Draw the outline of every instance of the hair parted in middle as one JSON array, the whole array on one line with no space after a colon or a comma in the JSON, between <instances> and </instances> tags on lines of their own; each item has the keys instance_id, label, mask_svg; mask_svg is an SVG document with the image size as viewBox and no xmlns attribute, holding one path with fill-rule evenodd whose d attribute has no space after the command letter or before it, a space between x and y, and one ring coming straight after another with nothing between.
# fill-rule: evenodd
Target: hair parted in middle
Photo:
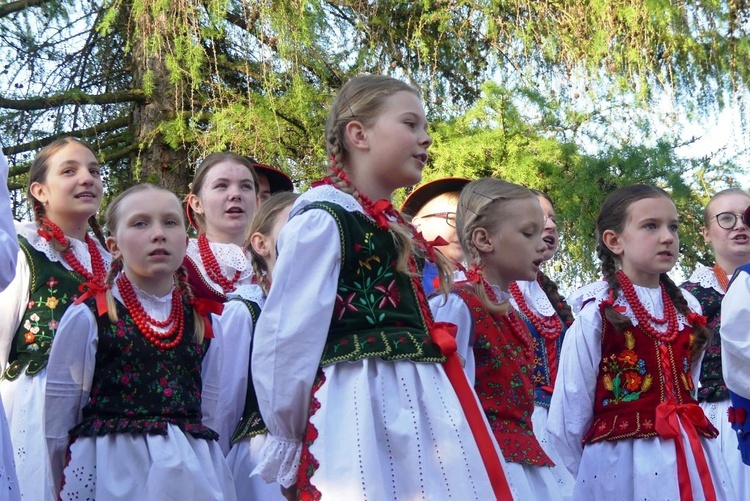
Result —
<instances>
[{"instance_id":1,"label":"hair parted in middle","mask_svg":"<svg viewBox=\"0 0 750 501\"><path fill-rule=\"evenodd\" d=\"M619 257L612 252L605 244L603 240L603 233L610 230L617 234L621 234L625 229L631 215L629 209L632 204L641 200L651 198L665 197L674 203L670 195L664 190L654 186L638 184L617 188L605 198L596 221L596 233L597 237L596 252L602 264L601 269L610 291L617 295L621 289L617 274L618 269L621 265ZM671 279L667 273L661 273L659 278L678 312L686 316L692 313L680 289ZM695 358L707 345L711 337L711 332L705 327L695 323L693 327L693 336L691 340L691 353ZM615 310L613 306L608 304L604 310L604 315L616 329L622 331L633 326L629 319Z\"/></svg>"},{"instance_id":2,"label":"hair parted in middle","mask_svg":"<svg viewBox=\"0 0 750 501\"><path fill-rule=\"evenodd\" d=\"M457 208L456 225L458 237L464 252L465 259L469 265L474 264L479 269L483 268L482 256L473 243L473 234L477 229L482 228L489 232L494 231L503 221L503 210L511 203L518 200L531 199L536 200L536 195L523 186L495 178L485 177L472 182L465 186L461 192ZM507 301L498 305L492 302L481 285L477 284L475 288L476 294L487 308L494 313L507 313L510 306Z\"/></svg>"},{"instance_id":3,"label":"hair parted in middle","mask_svg":"<svg viewBox=\"0 0 750 501\"><path fill-rule=\"evenodd\" d=\"M349 171L353 168L349 163L346 135L346 125L355 120L366 126L372 125L384 108L388 98L398 92L409 92L419 97L417 89L402 81L385 75L366 75L352 78L342 86L335 98L326 122L325 132L326 148L329 159L329 176L334 185L344 192L350 194L362 204L363 197L355 186L338 176L338 170ZM414 231L412 226L401 219L388 223L399 252L396 266L399 271L410 274L408 261L415 249L413 237ZM438 250L435 254L441 284L440 288L446 295L452 283L453 268L447 259Z\"/></svg>"},{"instance_id":4,"label":"hair parted in middle","mask_svg":"<svg viewBox=\"0 0 750 501\"><path fill-rule=\"evenodd\" d=\"M174 197L177 206L181 208L181 202L175 193L160 186L148 183L140 183L129 188L119 194L108 206L105 215L105 224L109 237L115 237L119 224L125 215L121 213L120 207L125 199L134 194L146 191L158 191L167 193ZM116 323L118 318L115 300L111 290L119 273L124 269L123 261L121 256L117 258L113 256L110 269L105 279L105 283L108 287L106 295L109 320ZM188 282L187 272L183 265L175 273L176 286L180 287L183 297L190 302L194 297L192 289ZM204 318L194 308L195 339L197 343L202 343L205 331ZM183 228L187 227L184 216L180 209L180 213Z\"/></svg>"}]
</instances>

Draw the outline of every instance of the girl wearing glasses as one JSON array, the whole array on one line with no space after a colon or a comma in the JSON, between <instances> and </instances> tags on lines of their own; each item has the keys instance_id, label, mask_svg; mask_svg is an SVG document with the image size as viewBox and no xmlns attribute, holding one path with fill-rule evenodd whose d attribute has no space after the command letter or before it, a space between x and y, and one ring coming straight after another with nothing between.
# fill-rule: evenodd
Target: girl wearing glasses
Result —
<instances>
[{"instance_id":1,"label":"girl wearing glasses","mask_svg":"<svg viewBox=\"0 0 750 501\"><path fill-rule=\"evenodd\" d=\"M750 469L742 463L736 437L727 418L730 403L729 394L722 375L720 326L721 322L721 304L727 290L728 282L736 268L750 261L750 229L743 223L741 215L750 204L750 195L738 188L731 188L719 192L711 198L704 211L704 225L702 232L705 240L712 246L716 263L711 267L699 266L682 286L697 298L707 318L707 326L713 331L713 338L705 353L701 367L698 400L706 415L719 431L719 442L730 472L737 493L750 493Z\"/></svg>"}]
</instances>

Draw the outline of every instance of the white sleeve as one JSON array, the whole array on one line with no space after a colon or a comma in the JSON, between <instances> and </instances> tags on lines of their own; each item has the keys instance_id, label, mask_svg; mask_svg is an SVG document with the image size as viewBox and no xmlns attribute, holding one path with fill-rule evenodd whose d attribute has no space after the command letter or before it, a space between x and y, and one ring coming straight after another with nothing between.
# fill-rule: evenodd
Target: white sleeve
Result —
<instances>
[{"instance_id":1,"label":"white sleeve","mask_svg":"<svg viewBox=\"0 0 750 501\"><path fill-rule=\"evenodd\" d=\"M720 329L722 364L723 377L727 387L732 391L746 399L750 399L750 274L741 271L734 279L722 301L721 308L721 324Z\"/></svg>"},{"instance_id":2,"label":"white sleeve","mask_svg":"<svg viewBox=\"0 0 750 501\"><path fill-rule=\"evenodd\" d=\"M0 339L0 370L5 370L15 334L20 324L29 301L29 293L30 271L26 256L23 252L19 252L14 278L8 287L0 293Z\"/></svg>"},{"instance_id":3,"label":"white sleeve","mask_svg":"<svg viewBox=\"0 0 750 501\"><path fill-rule=\"evenodd\" d=\"M16 271L16 262L18 255L19 247L13 219L7 182L9 168L6 159L0 149L0 291L6 288L12 281Z\"/></svg>"},{"instance_id":4,"label":"white sleeve","mask_svg":"<svg viewBox=\"0 0 750 501\"><path fill-rule=\"evenodd\" d=\"M244 302L237 300L225 302L223 313L219 316L214 316L214 326L218 325L222 334L222 353L221 378L218 407L222 411L216 430L220 435L219 442L225 455L229 452L231 437L242 416L244 408L248 386L248 367L250 359L250 350L254 326L251 314Z\"/></svg>"},{"instance_id":5,"label":"white sleeve","mask_svg":"<svg viewBox=\"0 0 750 501\"><path fill-rule=\"evenodd\" d=\"M601 353L602 320L599 308L595 301L585 305L572 325L566 333L561 352L558 372L548 416L547 427L552 442L568 470L576 477L583 450L582 439L593 422L594 400Z\"/></svg>"},{"instance_id":6,"label":"white sleeve","mask_svg":"<svg viewBox=\"0 0 750 501\"><path fill-rule=\"evenodd\" d=\"M220 391L221 380L220 379L221 367L223 360L223 336L220 325L217 325L216 316L213 316L212 327L214 338L210 340L209 346L205 354L201 367L201 400L202 424L207 427L219 433L220 421L220 410L218 406Z\"/></svg>"},{"instance_id":7,"label":"white sleeve","mask_svg":"<svg viewBox=\"0 0 750 501\"><path fill-rule=\"evenodd\" d=\"M82 421L82 410L88 401L95 368L95 362L98 340L97 324L93 314L86 304L71 305L62 318L52 346L47 367L47 378L45 396L45 433L52 472L54 485L59 485L64 467L69 440L68 431Z\"/></svg>"},{"instance_id":8,"label":"white sleeve","mask_svg":"<svg viewBox=\"0 0 750 501\"><path fill-rule=\"evenodd\" d=\"M323 210L312 209L291 218L281 231L278 242L278 260L274 268L271 289L256 328L252 357L253 379L261 413L270 433L262 458L255 471L268 482L276 481L286 488L295 482L308 414L311 390L317 373L330 326L336 299L341 257L341 242L339 229L333 217Z\"/></svg>"},{"instance_id":9,"label":"white sleeve","mask_svg":"<svg viewBox=\"0 0 750 501\"><path fill-rule=\"evenodd\" d=\"M468 380L473 387L475 383L475 363L473 345L474 347L474 323L469 309L465 302L456 294L450 293L447 298L443 295L436 296L430 299L429 303L435 322L446 322L455 324L457 327L456 341L457 345L457 353L461 357Z\"/></svg>"}]
</instances>

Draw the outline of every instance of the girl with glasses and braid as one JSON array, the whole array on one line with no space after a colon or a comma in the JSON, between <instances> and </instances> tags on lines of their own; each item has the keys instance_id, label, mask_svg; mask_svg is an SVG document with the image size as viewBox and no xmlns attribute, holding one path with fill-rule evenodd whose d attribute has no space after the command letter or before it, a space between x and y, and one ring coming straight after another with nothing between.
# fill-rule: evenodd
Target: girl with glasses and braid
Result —
<instances>
[{"instance_id":1,"label":"girl with glasses and braid","mask_svg":"<svg viewBox=\"0 0 750 501\"><path fill-rule=\"evenodd\" d=\"M15 278L0 295L0 357L4 371L0 387L15 453L19 485L24 499L45 500L56 499L45 447L43 406L49 354L62 316L73 303L103 290L110 257L104 246L104 240L95 216L101 204L103 189L100 166L95 153L90 146L72 137L65 137L54 141L40 150L30 168L27 196L34 218L33 222L15 224L20 248Z\"/></svg>"},{"instance_id":2,"label":"girl with glasses and braid","mask_svg":"<svg viewBox=\"0 0 750 501\"><path fill-rule=\"evenodd\" d=\"M513 499L498 451L455 350L452 326L433 322L421 284L418 258L437 259L443 290L448 289L452 271L440 253L415 236L414 230L390 204L393 191L419 182L431 141L422 102L414 88L394 78L373 75L356 78L343 85L333 104L325 130L330 175L298 199L278 239L278 259L273 272L273 283L255 331L251 370L261 413L270 433L257 472L268 481L280 482L287 499Z\"/></svg>"},{"instance_id":3,"label":"girl with glasses and braid","mask_svg":"<svg viewBox=\"0 0 750 501\"><path fill-rule=\"evenodd\" d=\"M682 286L698 300L707 319L707 326L712 332L712 340L705 353L701 367L698 400L706 415L719 432L718 441L732 478L736 492L750 496L750 469L742 461L735 434L728 419L728 410L731 404L729 393L722 374L721 353L721 305L731 277L736 269L750 261L750 230L737 214L741 214L750 204L750 195L738 188L731 188L716 193L709 201L704 210L704 224L702 231L705 241L711 245L715 259L713 267L699 266Z\"/></svg>"},{"instance_id":4,"label":"girl with glasses and braid","mask_svg":"<svg viewBox=\"0 0 750 501\"><path fill-rule=\"evenodd\" d=\"M579 289L568 300L578 314L564 341L548 418L548 430L564 464L576 479L572 499L634 500L639 499L738 500L716 439L718 433L695 400L702 355L711 337L697 299L675 285L668 275L679 257L678 217L674 202L664 190L646 185L631 185L616 190L605 199L597 220L597 250L604 279Z\"/></svg>"}]
</instances>

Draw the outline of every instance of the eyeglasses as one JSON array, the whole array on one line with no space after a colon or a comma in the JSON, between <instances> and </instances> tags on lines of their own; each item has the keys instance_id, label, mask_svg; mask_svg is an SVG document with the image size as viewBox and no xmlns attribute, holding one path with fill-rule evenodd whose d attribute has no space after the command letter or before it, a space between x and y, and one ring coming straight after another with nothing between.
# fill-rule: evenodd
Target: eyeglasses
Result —
<instances>
[{"instance_id":1,"label":"eyeglasses","mask_svg":"<svg viewBox=\"0 0 750 501\"><path fill-rule=\"evenodd\" d=\"M723 229L730 230L734 228L737 223L738 217L741 223L742 222L743 214L737 214L729 212L723 212L714 216L716 220L718 225Z\"/></svg>"},{"instance_id":2,"label":"eyeglasses","mask_svg":"<svg viewBox=\"0 0 750 501\"><path fill-rule=\"evenodd\" d=\"M437 213L427 214L419 216L421 218L436 217L444 219L446 223L451 227L456 228L456 212L439 212Z\"/></svg>"}]
</instances>

